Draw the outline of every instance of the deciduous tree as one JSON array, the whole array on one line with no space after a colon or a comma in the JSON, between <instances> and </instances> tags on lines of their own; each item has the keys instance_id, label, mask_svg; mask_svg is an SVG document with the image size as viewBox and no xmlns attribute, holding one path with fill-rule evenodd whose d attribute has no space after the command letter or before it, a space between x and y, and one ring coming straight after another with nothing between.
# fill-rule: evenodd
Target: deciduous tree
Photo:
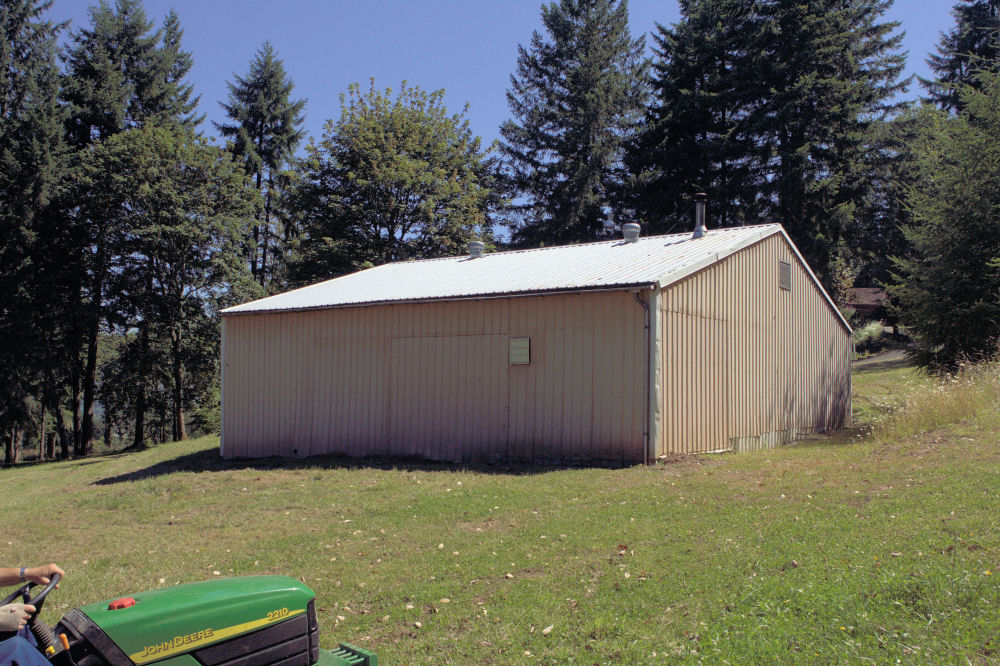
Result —
<instances>
[{"instance_id":1,"label":"deciduous tree","mask_svg":"<svg viewBox=\"0 0 1000 666\"><path fill-rule=\"evenodd\" d=\"M293 281L301 283L334 277L366 267L393 261L451 255L465 252L467 242L476 236L490 240L495 199L492 189L493 165L462 114L450 114L443 102L444 91L427 92L404 83L394 98L390 89L361 91L356 83L341 100L341 119L327 122L321 142L308 145L297 184L291 194L290 205L303 229L298 259L292 268Z\"/></svg>"},{"instance_id":2,"label":"deciduous tree","mask_svg":"<svg viewBox=\"0 0 1000 666\"><path fill-rule=\"evenodd\" d=\"M81 174L92 186L93 195L84 206L102 209L109 226L108 243L116 252L109 258L117 269L108 279L107 291L120 331L135 331L124 346L123 376L133 378L134 437L137 444L144 442L148 385L169 385L170 429L173 440L186 438L185 411L197 396L207 394L203 385L217 366L203 361L218 355L217 313L219 300L253 294L239 248L254 204L254 190L248 187L242 169L225 150L212 146L184 128L158 128L149 126L121 133L89 149Z\"/></svg>"}]
</instances>

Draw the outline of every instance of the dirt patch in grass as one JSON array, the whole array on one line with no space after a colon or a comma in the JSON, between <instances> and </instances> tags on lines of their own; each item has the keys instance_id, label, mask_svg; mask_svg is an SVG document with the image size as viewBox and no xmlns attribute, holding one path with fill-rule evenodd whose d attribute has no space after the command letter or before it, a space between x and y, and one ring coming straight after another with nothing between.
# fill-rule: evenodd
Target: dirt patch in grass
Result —
<instances>
[{"instance_id":1,"label":"dirt patch in grass","mask_svg":"<svg viewBox=\"0 0 1000 666\"><path fill-rule=\"evenodd\" d=\"M656 463L657 468L669 472L682 472L694 468L701 468L718 464L719 460L716 456L709 456L697 454L666 454L657 458Z\"/></svg>"}]
</instances>

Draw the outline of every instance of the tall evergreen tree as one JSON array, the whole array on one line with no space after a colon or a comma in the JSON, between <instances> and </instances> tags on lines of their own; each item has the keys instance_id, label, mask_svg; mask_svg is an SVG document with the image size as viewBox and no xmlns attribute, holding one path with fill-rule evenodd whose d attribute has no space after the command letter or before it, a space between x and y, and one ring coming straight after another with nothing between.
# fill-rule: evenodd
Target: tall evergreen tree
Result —
<instances>
[{"instance_id":1,"label":"tall evergreen tree","mask_svg":"<svg viewBox=\"0 0 1000 666\"><path fill-rule=\"evenodd\" d=\"M63 98L72 108L66 134L72 146L80 150L129 129L144 126L178 125L191 128L199 124L202 118L195 115L198 99L193 97L193 87L183 81L192 64L190 53L182 50L180 44L182 33L176 14L169 13L159 30L148 20L140 0L117 0L114 6L104 0L90 10L91 26L74 33L64 57L66 72L63 82ZM105 288L108 277L121 268L114 265L113 258L121 254L108 244L111 238L110 221L99 207L74 207L71 214L77 246L76 261L81 279L78 289L77 344L85 350L81 368L74 372L72 408L74 415L75 450L78 455L89 451L94 434L93 410L97 377L97 347L101 327L113 319L106 310ZM76 199L87 196L87 182L78 179ZM78 405L79 392L83 397L82 414Z\"/></svg>"},{"instance_id":2,"label":"tall evergreen tree","mask_svg":"<svg viewBox=\"0 0 1000 666\"><path fill-rule=\"evenodd\" d=\"M744 0L682 0L680 4L681 20L672 27L657 25L652 73L653 102L648 110L645 127L629 150L627 160L630 171L636 176L635 205L652 232L663 233L693 227L692 193L706 192L709 196L714 224L721 226L756 223L763 211L762 189L764 185L761 146L747 121L750 110L756 108L766 93L761 87L757 50L747 47L747 40L760 33L762 17Z\"/></svg>"},{"instance_id":3,"label":"tall evergreen tree","mask_svg":"<svg viewBox=\"0 0 1000 666\"><path fill-rule=\"evenodd\" d=\"M632 39L629 29L627 0L558 0L542 7L541 16L545 33L534 32L529 47L519 46L518 65L506 95L513 118L503 123L500 129L505 170L513 198L512 240L517 244L563 243L593 239L601 229L608 209L621 210L625 180L622 165L623 145L636 130L647 95L644 38Z\"/></svg>"},{"instance_id":4,"label":"tall evergreen tree","mask_svg":"<svg viewBox=\"0 0 1000 666\"><path fill-rule=\"evenodd\" d=\"M964 84L979 88L976 72L983 69L996 69L998 56L1000 52L1000 0L961 0L951 9L956 25L946 33L942 33L936 52L928 57L927 63L935 75L934 79L920 79L927 92L929 101L948 111L959 111L961 103L961 88Z\"/></svg>"},{"instance_id":5,"label":"tall evergreen tree","mask_svg":"<svg viewBox=\"0 0 1000 666\"><path fill-rule=\"evenodd\" d=\"M638 208L651 220L678 220L685 207L655 192L668 179L719 194L721 218L726 225L766 220L781 222L828 288L834 284L834 264L845 226L851 223L867 196L866 165L878 149L875 125L897 109L892 99L907 83L899 80L904 64L896 23L880 22L891 0L765 0L751 4L721 0L689 0L683 7L682 21L670 30L660 30L656 103L648 129L637 146L640 155L629 162L637 165L644 186Z\"/></svg>"},{"instance_id":6,"label":"tall evergreen tree","mask_svg":"<svg viewBox=\"0 0 1000 666\"><path fill-rule=\"evenodd\" d=\"M91 26L75 32L64 56L66 74L63 81L63 99L71 106L72 116L68 125L68 136L75 147L83 147L96 140L107 138L121 131L145 124L161 125L176 122L191 127L197 126L203 117L196 114L199 98L193 96L193 85L183 82L193 63L190 53L182 50L180 43L183 33L176 13L172 11L164 18L163 26L157 29L147 17L141 0L116 0L114 7L104 0L89 9Z\"/></svg>"},{"instance_id":7,"label":"tall evergreen tree","mask_svg":"<svg viewBox=\"0 0 1000 666\"><path fill-rule=\"evenodd\" d=\"M854 262L856 270L852 283L845 286L877 287L889 283L894 266L891 258L901 256L907 251L907 244L901 229L910 222L911 212L905 203L905 189L916 176L914 164L917 139L926 129L928 115L911 109L886 122L877 124L874 128L875 136L871 143L873 150L869 151L864 168L866 176L866 194L851 223L844 231L844 244L838 262Z\"/></svg>"},{"instance_id":8,"label":"tall evergreen tree","mask_svg":"<svg viewBox=\"0 0 1000 666\"><path fill-rule=\"evenodd\" d=\"M245 163L246 172L253 177L264 202L263 210L258 210L249 245L251 272L262 286L269 286L282 267L284 248L294 234L289 218L283 215L272 221L272 216L281 198L280 193L284 178L282 174L304 135L302 111L307 100L290 98L294 86L270 43L265 43L255 56L246 77L235 76L235 83L229 83L229 101L220 103L232 124L215 124L221 134L231 141L232 152Z\"/></svg>"},{"instance_id":9,"label":"tall evergreen tree","mask_svg":"<svg viewBox=\"0 0 1000 666\"><path fill-rule=\"evenodd\" d=\"M377 91L373 84L366 94L355 83L341 100L342 112L339 121L328 121L321 143L310 143L299 169L299 180L290 194L290 207L303 227L297 258L290 271L293 282L300 284L333 277L386 262L451 255L466 252L467 242L476 236L490 242L496 199L493 189L494 164L481 148L480 138L473 135L463 114L449 114L443 103L444 91L427 92L404 84L394 99L391 90Z\"/></svg>"},{"instance_id":10,"label":"tall evergreen tree","mask_svg":"<svg viewBox=\"0 0 1000 666\"><path fill-rule=\"evenodd\" d=\"M774 93L755 113L764 142L772 149L768 178L772 216L783 223L793 240L829 288L835 283L831 268L845 227L854 219L866 193L865 167L867 152L873 149L873 125L898 107L891 100L907 84L898 80L906 61L900 49L902 34L893 34L899 24L878 22L892 0L822 0L806 3L796 0L779 0L765 7L765 26L775 41L771 56L762 70Z\"/></svg>"},{"instance_id":11,"label":"tall evergreen tree","mask_svg":"<svg viewBox=\"0 0 1000 666\"><path fill-rule=\"evenodd\" d=\"M51 306L40 268L45 256L41 236L46 230L48 210L64 175L65 153L62 141L63 110L58 102L57 38L62 27L43 18L52 2L41 0L1 0L0 5L0 434L29 420L28 398L44 387L54 348L47 343L56 337L53 328L60 320Z\"/></svg>"},{"instance_id":12,"label":"tall evergreen tree","mask_svg":"<svg viewBox=\"0 0 1000 666\"><path fill-rule=\"evenodd\" d=\"M896 283L891 289L902 321L916 334L915 358L930 368L952 369L961 361L1000 353L1000 205L1000 75L981 71L977 76L978 86L960 85L959 113L952 115L925 107L923 125L914 143L913 176L904 196L913 221L903 229L910 251L896 261Z\"/></svg>"}]
</instances>

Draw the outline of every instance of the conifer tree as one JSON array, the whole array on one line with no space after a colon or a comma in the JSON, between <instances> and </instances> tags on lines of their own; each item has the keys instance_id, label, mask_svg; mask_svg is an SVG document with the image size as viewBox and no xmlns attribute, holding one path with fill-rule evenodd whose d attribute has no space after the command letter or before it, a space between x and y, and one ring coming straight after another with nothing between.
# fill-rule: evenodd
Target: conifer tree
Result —
<instances>
[{"instance_id":1,"label":"conifer tree","mask_svg":"<svg viewBox=\"0 0 1000 666\"><path fill-rule=\"evenodd\" d=\"M957 115L928 108L923 109L924 118L914 143L911 181L904 199L912 213L912 222L903 228L910 252L896 260L895 284L892 288L901 321L914 332L917 343L913 354L920 364L935 369L953 369L962 361L995 356L1000 350L1000 210L1000 94L1000 74L979 71L976 86L960 83Z\"/></svg>"},{"instance_id":2,"label":"conifer tree","mask_svg":"<svg viewBox=\"0 0 1000 666\"><path fill-rule=\"evenodd\" d=\"M865 195L865 158L871 146L873 124L897 108L891 100L907 83L898 81L906 60L899 48L902 34L892 34L898 23L879 23L891 0L829 0L807 4L797 0L779 0L765 6L765 37L774 38L774 46L762 71L773 93L754 113L761 137L774 156L767 165L771 214L783 225L828 288L833 286L832 264L845 227L851 223Z\"/></svg>"},{"instance_id":3,"label":"conifer tree","mask_svg":"<svg viewBox=\"0 0 1000 666\"><path fill-rule=\"evenodd\" d=\"M229 100L220 104L233 124L215 124L221 134L231 141L231 151L244 163L247 173L254 178L257 190L262 194L264 206L257 214L249 245L251 272L262 286L270 286L282 267L284 248L294 234L286 214L272 221L276 206L280 201L285 169L304 135L302 111L306 103L304 99L294 100L290 97L294 86L270 43L265 43L255 56L246 77L235 76L235 83L229 83Z\"/></svg>"},{"instance_id":4,"label":"conifer tree","mask_svg":"<svg viewBox=\"0 0 1000 666\"><path fill-rule=\"evenodd\" d=\"M961 102L961 87L968 84L978 89L977 72L983 69L997 69L1000 52L1000 0L960 0L951 10L956 24L946 33L942 33L936 52L929 55L927 61L936 78L930 80L921 78L921 83L928 92L927 100L948 111L959 111Z\"/></svg>"},{"instance_id":5,"label":"conifer tree","mask_svg":"<svg viewBox=\"0 0 1000 666\"><path fill-rule=\"evenodd\" d=\"M203 119L195 113L199 98L193 96L193 85L183 82L193 63L190 53L182 50L180 44L183 33L176 12L170 11L158 30L147 17L141 0L117 0L113 7L105 0L90 8L91 26L75 32L64 57L66 72L63 82L63 99L71 106L72 114L68 127L68 136L75 147L83 147L96 140L107 138L121 131L145 124L160 125L177 122L193 128Z\"/></svg>"},{"instance_id":6,"label":"conifer tree","mask_svg":"<svg viewBox=\"0 0 1000 666\"><path fill-rule=\"evenodd\" d=\"M765 93L754 73L758 68L755 50L746 48L747 41L761 30L761 16L742 0L680 0L681 21L671 27L657 25L652 73L653 102L648 110L644 128L628 151L628 168L636 175L635 206L653 234L693 228L693 193L707 192L714 226L753 224L761 218L763 203L759 194L764 182L760 152L752 128L747 125L748 110L757 107Z\"/></svg>"},{"instance_id":7,"label":"conifer tree","mask_svg":"<svg viewBox=\"0 0 1000 666\"><path fill-rule=\"evenodd\" d=\"M66 73L63 79L63 98L71 108L66 134L71 146L82 151L95 142L104 141L121 132L143 126L177 125L192 128L200 123L202 117L195 115L198 99L193 97L193 87L183 81L192 64L191 56L180 47L182 32L175 12L170 12L159 29L148 20L140 0L116 0L114 6L103 0L90 9L91 26L73 33L64 58ZM105 287L110 275L120 268L114 262L122 254L108 242L113 237L109 219L96 207L77 207L70 211L73 234L78 243L75 258L82 279L78 289L77 342L85 351L82 367L73 373L72 406L74 417L75 452L79 455L89 452L94 434L93 410L97 377L97 346L101 328L115 319L106 309ZM77 178L75 200L88 196L86 181ZM82 391L82 414L77 398Z\"/></svg>"},{"instance_id":8,"label":"conifer tree","mask_svg":"<svg viewBox=\"0 0 1000 666\"><path fill-rule=\"evenodd\" d=\"M6 435L8 429L22 425L30 419L28 398L44 388L54 351L61 314L53 306L53 284L46 285L40 268L45 258L43 238L48 226L48 210L64 176L65 154L62 139L63 110L58 102L57 38L62 27L43 18L52 2L41 0L3 0L0 4L0 433Z\"/></svg>"},{"instance_id":9,"label":"conifer tree","mask_svg":"<svg viewBox=\"0 0 1000 666\"><path fill-rule=\"evenodd\" d=\"M644 38L632 39L629 29L627 0L558 0L542 7L541 16L545 34L534 32L529 47L519 46L517 68L506 96L513 117L500 127L504 167L513 199L512 239L516 244L532 246L542 243L562 243L594 239L603 226L608 209L621 212L625 179L622 164L623 144L634 134L646 101L646 63L643 57Z\"/></svg>"},{"instance_id":10,"label":"conifer tree","mask_svg":"<svg viewBox=\"0 0 1000 666\"><path fill-rule=\"evenodd\" d=\"M899 79L904 63L896 24L880 22L890 0L764 0L750 4L725 0L690 0L684 4L681 23L660 33L656 86L657 97L647 131L637 145L640 155L632 160L644 184L638 199L641 215L653 220L682 218L685 206L675 201L682 193L671 191L669 200L655 191L669 180L717 193L722 223L781 222L828 288L834 284L834 264L845 226L851 224L869 193L864 171L878 149L875 125L897 109L892 97L907 84Z\"/></svg>"}]
</instances>

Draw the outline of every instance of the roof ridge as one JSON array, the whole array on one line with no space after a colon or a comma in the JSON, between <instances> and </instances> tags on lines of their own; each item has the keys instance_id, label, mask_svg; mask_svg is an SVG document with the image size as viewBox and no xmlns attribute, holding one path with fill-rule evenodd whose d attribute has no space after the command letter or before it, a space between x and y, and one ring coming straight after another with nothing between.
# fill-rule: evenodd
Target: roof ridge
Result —
<instances>
[{"instance_id":1,"label":"roof ridge","mask_svg":"<svg viewBox=\"0 0 1000 666\"><path fill-rule=\"evenodd\" d=\"M543 246L530 248L515 248L491 252L484 252L479 258L484 258L492 256L515 254L591 246L606 244L628 244L666 238L679 237L690 237L692 231L685 231L668 234L660 234L649 236L641 236L635 241L630 242L620 238L556 245ZM461 259L469 259L468 254L457 254L448 256L417 259L411 259L389 262L368 268L363 270L370 270L393 264L410 264ZM781 226L776 223L764 223L755 225L745 225L725 227L718 227L707 230L707 235L724 231L745 230L749 229Z\"/></svg>"},{"instance_id":2,"label":"roof ridge","mask_svg":"<svg viewBox=\"0 0 1000 666\"><path fill-rule=\"evenodd\" d=\"M697 270L773 233L784 233L779 223L713 229L700 239L693 239L690 232L646 236L633 241L618 238L577 244L501 251L474 258L464 255L388 263L225 309L222 315L258 312L283 311L354 306L368 304L462 298L484 298L565 290L621 288L627 286L659 284L661 288L670 280ZM552 250L545 255L540 250Z\"/></svg>"}]
</instances>

